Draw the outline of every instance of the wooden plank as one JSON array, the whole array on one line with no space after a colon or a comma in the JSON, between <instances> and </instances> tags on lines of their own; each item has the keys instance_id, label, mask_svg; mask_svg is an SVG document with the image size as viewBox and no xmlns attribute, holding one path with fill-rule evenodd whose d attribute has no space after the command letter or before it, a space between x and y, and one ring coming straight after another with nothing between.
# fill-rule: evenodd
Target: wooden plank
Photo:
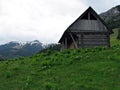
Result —
<instances>
[{"instance_id":1,"label":"wooden plank","mask_svg":"<svg viewBox=\"0 0 120 90\"><path fill-rule=\"evenodd\" d=\"M108 42L108 39L83 39L83 42Z\"/></svg>"},{"instance_id":2,"label":"wooden plank","mask_svg":"<svg viewBox=\"0 0 120 90\"><path fill-rule=\"evenodd\" d=\"M79 40L79 46L80 48L83 47L81 48L86 47L89 46L87 47L101 46L105 46L109 45L109 41L108 37L106 33L104 34L89 34L82 33L78 34L79 38L78 42Z\"/></svg>"},{"instance_id":3,"label":"wooden plank","mask_svg":"<svg viewBox=\"0 0 120 90\"><path fill-rule=\"evenodd\" d=\"M93 44L99 45L97 44L107 44L107 42L84 42L84 46L86 44L92 45Z\"/></svg>"},{"instance_id":4,"label":"wooden plank","mask_svg":"<svg viewBox=\"0 0 120 90\"><path fill-rule=\"evenodd\" d=\"M82 32L81 37L81 46L83 49L84 46L84 41L83 40L84 36Z\"/></svg>"},{"instance_id":5,"label":"wooden plank","mask_svg":"<svg viewBox=\"0 0 120 90\"><path fill-rule=\"evenodd\" d=\"M110 47L110 36L111 35L107 34L107 38L108 36L107 41L107 46Z\"/></svg>"},{"instance_id":6,"label":"wooden plank","mask_svg":"<svg viewBox=\"0 0 120 90\"><path fill-rule=\"evenodd\" d=\"M102 31L107 31L107 30L106 26L97 20L80 20L78 21L71 26L70 29L85 30L83 31L88 30Z\"/></svg>"},{"instance_id":7,"label":"wooden plank","mask_svg":"<svg viewBox=\"0 0 120 90\"><path fill-rule=\"evenodd\" d=\"M88 13L88 20L90 20L90 13Z\"/></svg>"},{"instance_id":8,"label":"wooden plank","mask_svg":"<svg viewBox=\"0 0 120 90\"><path fill-rule=\"evenodd\" d=\"M106 45L107 47L107 43L105 44L106 43L102 44L84 44L84 46L102 46Z\"/></svg>"},{"instance_id":9,"label":"wooden plank","mask_svg":"<svg viewBox=\"0 0 120 90\"><path fill-rule=\"evenodd\" d=\"M92 48L102 46L108 46L106 44L104 45L85 45L84 48Z\"/></svg>"},{"instance_id":10,"label":"wooden plank","mask_svg":"<svg viewBox=\"0 0 120 90\"><path fill-rule=\"evenodd\" d=\"M72 39L76 49L77 48L78 48L77 44L74 38L71 33L72 32L69 33Z\"/></svg>"},{"instance_id":11,"label":"wooden plank","mask_svg":"<svg viewBox=\"0 0 120 90\"><path fill-rule=\"evenodd\" d=\"M67 49L67 38L65 38L65 49Z\"/></svg>"},{"instance_id":12,"label":"wooden plank","mask_svg":"<svg viewBox=\"0 0 120 90\"><path fill-rule=\"evenodd\" d=\"M84 35L84 38L107 38L107 35Z\"/></svg>"},{"instance_id":13,"label":"wooden plank","mask_svg":"<svg viewBox=\"0 0 120 90\"><path fill-rule=\"evenodd\" d=\"M80 43L81 45L81 35L78 35L78 45L79 49L81 47Z\"/></svg>"},{"instance_id":14,"label":"wooden plank","mask_svg":"<svg viewBox=\"0 0 120 90\"><path fill-rule=\"evenodd\" d=\"M61 50L64 50L65 48L64 42L62 42L61 45Z\"/></svg>"},{"instance_id":15,"label":"wooden plank","mask_svg":"<svg viewBox=\"0 0 120 90\"><path fill-rule=\"evenodd\" d=\"M96 44L96 45L101 44L107 44L107 42L84 42L84 45L87 44L91 45Z\"/></svg>"},{"instance_id":16,"label":"wooden plank","mask_svg":"<svg viewBox=\"0 0 120 90\"><path fill-rule=\"evenodd\" d=\"M100 40L98 39L107 39L107 36L106 38L102 37L98 38L100 37L95 37L97 38L83 38L85 39L89 39L87 40L91 39L95 40L94 39Z\"/></svg>"},{"instance_id":17,"label":"wooden plank","mask_svg":"<svg viewBox=\"0 0 120 90\"><path fill-rule=\"evenodd\" d=\"M102 37L100 36L105 37L107 37L107 35L101 34L87 34L89 35L84 35L84 37L94 37L92 36L97 37Z\"/></svg>"},{"instance_id":18,"label":"wooden plank","mask_svg":"<svg viewBox=\"0 0 120 90\"><path fill-rule=\"evenodd\" d=\"M109 32L107 31L101 31L89 30L84 30L80 29L82 30L76 29L71 29L72 34L73 33L80 34L82 33L87 34L107 34Z\"/></svg>"}]
</instances>

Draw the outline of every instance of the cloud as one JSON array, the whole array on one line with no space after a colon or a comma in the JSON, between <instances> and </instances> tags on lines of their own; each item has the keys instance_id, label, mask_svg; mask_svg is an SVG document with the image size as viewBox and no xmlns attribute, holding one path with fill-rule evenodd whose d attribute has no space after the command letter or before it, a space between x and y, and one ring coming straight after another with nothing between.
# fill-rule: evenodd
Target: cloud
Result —
<instances>
[{"instance_id":1,"label":"cloud","mask_svg":"<svg viewBox=\"0 0 120 90\"><path fill-rule=\"evenodd\" d=\"M12 40L19 41L30 41L36 39L40 40L42 42L49 43L53 42L57 42L60 38L64 30L86 9L86 7L81 1L75 0L35 0L0 0L0 39L1 37L0 42L1 43L7 42Z\"/></svg>"},{"instance_id":2,"label":"cloud","mask_svg":"<svg viewBox=\"0 0 120 90\"><path fill-rule=\"evenodd\" d=\"M120 1L118 0L76 0L0 0L0 44L3 43L10 41L30 41L36 39L40 40L42 42L49 43L58 42L64 31L76 18L88 8L88 6L92 6L96 11L101 12L106 10L109 8L114 7L112 6L120 3ZM102 8L101 6L102 4Z\"/></svg>"},{"instance_id":3,"label":"cloud","mask_svg":"<svg viewBox=\"0 0 120 90\"><path fill-rule=\"evenodd\" d=\"M83 2L86 4L84 5L91 6L99 13L107 11L107 10L112 8L113 7L117 5L120 5L120 0L84 0Z\"/></svg>"}]
</instances>

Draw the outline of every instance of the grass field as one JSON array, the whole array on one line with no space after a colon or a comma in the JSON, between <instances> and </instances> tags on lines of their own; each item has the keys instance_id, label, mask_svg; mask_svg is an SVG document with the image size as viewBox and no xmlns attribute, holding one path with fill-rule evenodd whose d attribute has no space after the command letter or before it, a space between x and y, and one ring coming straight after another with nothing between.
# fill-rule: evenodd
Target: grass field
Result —
<instances>
[{"instance_id":1,"label":"grass field","mask_svg":"<svg viewBox=\"0 0 120 90\"><path fill-rule=\"evenodd\" d=\"M96 48L92 49L87 49L67 50L59 52L57 51L51 51L49 50L45 52L29 57L25 58L20 58L8 61L1 61L0 64L0 90L120 90L120 41L115 39L115 38L114 34L111 39L111 42L112 46L110 49L103 47Z\"/></svg>"},{"instance_id":2,"label":"grass field","mask_svg":"<svg viewBox=\"0 0 120 90\"><path fill-rule=\"evenodd\" d=\"M111 36L111 46L118 45L120 45L120 40L118 40L116 39L118 34L118 29L114 29L113 32L114 32Z\"/></svg>"}]
</instances>

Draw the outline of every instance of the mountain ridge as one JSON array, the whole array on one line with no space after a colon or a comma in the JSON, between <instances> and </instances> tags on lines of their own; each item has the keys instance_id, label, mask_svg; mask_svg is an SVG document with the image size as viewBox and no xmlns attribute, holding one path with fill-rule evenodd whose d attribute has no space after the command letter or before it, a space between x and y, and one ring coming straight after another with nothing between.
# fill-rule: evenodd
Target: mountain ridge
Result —
<instances>
[{"instance_id":1,"label":"mountain ridge","mask_svg":"<svg viewBox=\"0 0 120 90\"><path fill-rule=\"evenodd\" d=\"M100 16L107 24L110 28L115 29L116 28L120 28L120 5L118 5L110 9L105 12L101 13Z\"/></svg>"},{"instance_id":2,"label":"mountain ridge","mask_svg":"<svg viewBox=\"0 0 120 90\"><path fill-rule=\"evenodd\" d=\"M37 40L33 40L35 41L26 42L22 43L23 42L12 41L8 43L0 45L0 55L5 58L12 58L26 56L30 56L44 49L45 45L44 47L44 44Z\"/></svg>"}]
</instances>

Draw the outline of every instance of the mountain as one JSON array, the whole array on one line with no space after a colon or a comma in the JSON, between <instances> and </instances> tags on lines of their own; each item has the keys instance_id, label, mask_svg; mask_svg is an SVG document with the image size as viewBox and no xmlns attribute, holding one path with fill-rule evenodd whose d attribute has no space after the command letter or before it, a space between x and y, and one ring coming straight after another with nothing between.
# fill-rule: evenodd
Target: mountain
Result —
<instances>
[{"instance_id":1,"label":"mountain","mask_svg":"<svg viewBox=\"0 0 120 90\"><path fill-rule=\"evenodd\" d=\"M108 25L110 27L113 29L116 28L120 28L120 5L119 5L115 7L114 7L109 10L105 12L100 14L101 17Z\"/></svg>"},{"instance_id":2,"label":"mountain","mask_svg":"<svg viewBox=\"0 0 120 90\"><path fill-rule=\"evenodd\" d=\"M19 57L24 56L22 57L26 56L30 56L42 50L43 48L44 50L44 45L40 42L38 40L34 40L34 41L24 43L16 42L13 41L5 44L4 45L0 45L0 56L6 58L12 58Z\"/></svg>"}]
</instances>

